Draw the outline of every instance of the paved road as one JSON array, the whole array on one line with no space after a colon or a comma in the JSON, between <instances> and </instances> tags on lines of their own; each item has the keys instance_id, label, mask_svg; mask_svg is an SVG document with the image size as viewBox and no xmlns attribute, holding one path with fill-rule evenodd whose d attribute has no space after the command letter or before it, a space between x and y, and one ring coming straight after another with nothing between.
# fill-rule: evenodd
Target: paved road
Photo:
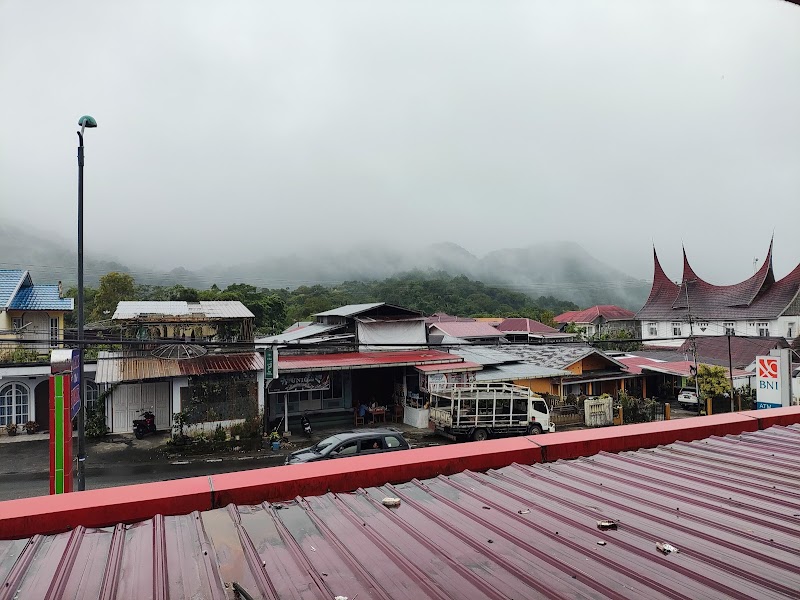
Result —
<instances>
[{"instance_id":1,"label":"paved road","mask_svg":"<svg viewBox=\"0 0 800 600\"><path fill-rule=\"evenodd\" d=\"M284 456L267 454L262 457L246 457L229 459L194 459L186 465L180 460L164 463L121 465L107 465L86 468L86 489L94 489L217 474L227 472L261 468L283 464ZM16 499L49 494L48 472L40 471L33 473L0 474L0 500Z\"/></svg>"}]
</instances>

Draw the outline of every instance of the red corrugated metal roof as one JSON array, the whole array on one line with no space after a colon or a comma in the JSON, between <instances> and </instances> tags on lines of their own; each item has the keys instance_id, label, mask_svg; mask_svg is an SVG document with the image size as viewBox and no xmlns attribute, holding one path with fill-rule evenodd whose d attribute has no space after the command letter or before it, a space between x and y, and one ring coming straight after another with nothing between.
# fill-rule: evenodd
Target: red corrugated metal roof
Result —
<instances>
[{"instance_id":1,"label":"red corrugated metal roof","mask_svg":"<svg viewBox=\"0 0 800 600\"><path fill-rule=\"evenodd\" d=\"M460 338L474 338L501 337L505 335L487 323L478 321L470 322L462 322L438 322L433 324L431 328L437 328L446 334L453 337Z\"/></svg>"},{"instance_id":2,"label":"red corrugated metal roof","mask_svg":"<svg viewBox=\"0 0 800 600\"><path fill-rule=\"evenodd\" d=\"M613 305L598 305L579 311L569 311L554 317L554 321L558 323L592 323L601 316L607 321L620 320L630 320L635 318L635 313L629 310Z\"/></svg>"},{"instance_id":3,"label":"red corrugated metal roof","mask_svg":"<svg viewBox=\"0 0 800 600\"><path fill-rule=\"evenodd\" d=\"M589 458L529 466L517 464L483 474L469 471L451 476L295 499L289 502L228 507L181 516L153 518L139 523L0 542L0 598L232 598L237 587L255 598L363 598L404 599L611 598L616 599L797 598L800 587L800 427L793 426L617 454L602 453ZM400 498L399 508L388 508L381 503L386 496ZM600 530L598 521L613 520L616 529ZM662 554L658 544L668 543L676 551Z\"/></svg>"},{"instance_id":4,"label":"red corrugated metal roof","mask_svg":"<svg viewBox=\"0 0 800 600\"><path fill-rule=\"evenodd\" d=\"M365 368L383 366L405 366L429 363L458 362L460 357L445 352L434 350L416 350L412 351L349 352L343 353L287 356L279 356L279 371L333 370L351 368Z\"/></svg>"},{"instance_id":5,"label":"red corrugated metal roof","mask_svg":"<svg viewBox=\"0 0 800 600\"><path fill-rule=\"evenodd\" d=\"M466 361L454 363L432 364L418 365L414 368L425 373L440 373L466 371L478 371L484 367L480 364Z\"/></svg>"}]
</instances>

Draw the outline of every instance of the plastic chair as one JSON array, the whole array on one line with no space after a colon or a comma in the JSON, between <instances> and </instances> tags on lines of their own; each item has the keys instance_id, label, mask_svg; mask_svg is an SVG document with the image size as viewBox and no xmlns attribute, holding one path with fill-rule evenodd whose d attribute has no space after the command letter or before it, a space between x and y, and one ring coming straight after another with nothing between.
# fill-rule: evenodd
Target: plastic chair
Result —
<instances>
[{"instance_id":1,"label":"plastic chair","mask_svg":"<svg viewBox=\"0 0 800 600\"><path fill-rule=\"evenodd\" d=\"M404 417L404 406L397 404L394 406L390 416L392 422L401 422Z\"/></svg>"}]
</instances>

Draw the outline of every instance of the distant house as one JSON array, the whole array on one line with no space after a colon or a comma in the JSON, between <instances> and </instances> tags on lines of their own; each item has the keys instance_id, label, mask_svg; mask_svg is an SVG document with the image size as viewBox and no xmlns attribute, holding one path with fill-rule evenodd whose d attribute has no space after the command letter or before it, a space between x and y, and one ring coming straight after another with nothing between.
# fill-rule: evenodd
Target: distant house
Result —
<instances>
[{"instance_id":1,"label":"distant house","mask_svg":"<svg viewBox=\"0 0 800 600\"><path fill-rule=\"evenodd\" d=\"M758 271L746 280L732 285L720 286L704 281L694 271L683 251L683 272L680 282L674 282L664 273L654 249L654 272L651 292L644 306L637 312L636 317L641 323L642 337L646 345L648 339L653 340L649 345L679 347L689 335L700 336L784 337L790 341L797 336L800 328L800 263L782 279L777 279L773 270L771 241L766 257Z\"/></svg>"},{"instance_id":2,"label":"distant house","mask_svg":"<svg viewBox=\"0 0 800 600\"><path fill-rule=\"evenodd\" d=\"M640 376L629 372L625 364L597 349L584 344L556 344L552 345L508 345L503 347L503 352L517 356L521 361L545 368L562 370L571 373L567 376L552 380L550 393L564 397L569 394L595 396L605 393L615 396L619 391L638 387ZM535 391L546 391L539 389Z\"/></svg>"},{"instance_id":3,"label":"distant house","mask_svg":"<svg viewBox=\"0 0 800 600\"><path fill-rule=\"evenodd\" d=\"M495 328L506 335L506 339L510 342L523 343L543 343L561 341L568 341L575 337L575 334L565 333L535 320L527 318L508 318L502 320Z\"/></svg>"},{"instance_id":4,"label":"distant house","mask_svg":"<svg viewBox=\"0 0 800 600\"><path fill-rule=\"evenodd\" d=\"M459 321L437 322L429 325L429 337L431 344L463 343L490 344L498 344L505 340L505 334L488 324L480 321L467 322Z\"/></svg>"},{"instance_id":5,"label":"distant house","mask_svg":"<svg viewBox=\"0 0 800 600\"><path fill-rule=\"evenodd\" d=\"M256 415L264 409L264 357L256 351L253 342L254 314L239 301L162 302L158 301L119 302L111 321L124 339L141 342L118 352L100 352L95 382L110 387L105 406L107 424L112 432L131 432L133 419L145 410L153 411L158 430L170 429L176 413L190 408L203 423L229 422ZM206 342L237 342L237 347L210 350L205 346Z\"/></svg>"},{"instance_id":6,"label":"distant house","mask_svg":"<svg viewBox=\"0 0 800 600\"><path fill-rule=\"evenodd\" d=\"M45 354L52 348L60 347L63 338L65 313L74 310L74 299L63 297L61 284L34 284L28 270L0 270L0 339L12 340L3 344L3 349L12 349L19 346ZM27 341L34 340L36 344L20 343L23 339Z\"/></svg>"},{"instance_id":7,"label":"distant house","mask_svg":"<svg viewBox=\"0 0 800 600\"><path fill-rule=\"evenodd\" d=\"M622 331L638 336L638 329L635 315L632 311L613 305L597 305L580 311L569 311L554 317L554 321L559 325L562 331L570 324L574 324L579 331L586 337L590 337Z\"/></svg>"}]
</instances>

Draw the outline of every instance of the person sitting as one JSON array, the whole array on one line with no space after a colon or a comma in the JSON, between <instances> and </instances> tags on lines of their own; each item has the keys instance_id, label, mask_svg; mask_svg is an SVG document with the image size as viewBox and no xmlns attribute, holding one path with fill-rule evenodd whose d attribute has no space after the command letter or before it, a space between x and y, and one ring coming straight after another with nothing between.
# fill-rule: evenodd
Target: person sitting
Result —
<instances>
[{"instance_id":1,"label":"person sitting","mask_svg":"<svg viewBox=\"0 0 800 600\"><path fill-rule=\"evenodd\" d=\"M366 414L371 414L366 404L362 403L359 404L358 413L359 417L363 419L366 423Z\"/></svg>"}]
</instances>

